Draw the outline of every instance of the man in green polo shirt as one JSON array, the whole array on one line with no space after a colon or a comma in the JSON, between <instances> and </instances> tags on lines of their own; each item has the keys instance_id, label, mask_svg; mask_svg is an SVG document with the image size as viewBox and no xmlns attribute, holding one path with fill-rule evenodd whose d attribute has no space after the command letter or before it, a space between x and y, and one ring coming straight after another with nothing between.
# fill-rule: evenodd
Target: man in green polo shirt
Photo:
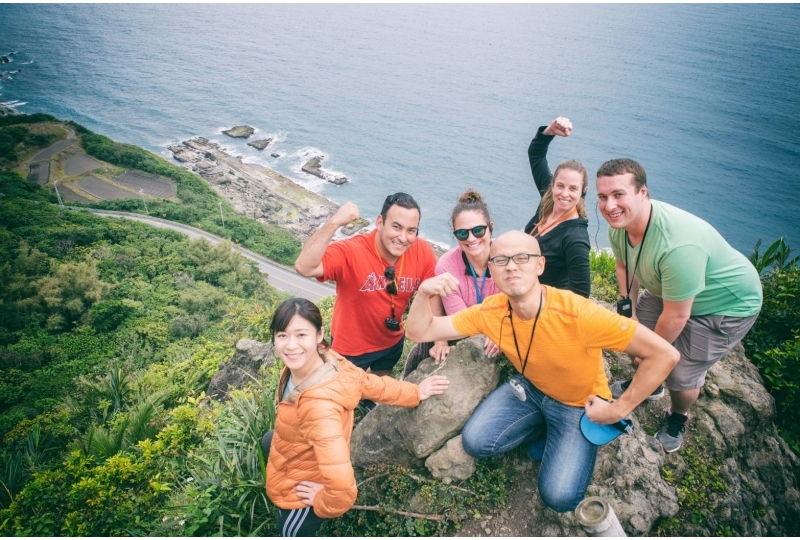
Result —
<instances>
[{"instance_id":1,"label":"man in green polo shirt","mask_svg":"<svg viewBox=\"0 0 800 540\"><path fill-rule=\"evenodd\" d=\"M600 210L610 225L609 236L616 263L616 272L622 299L618 304L618 312L635 318L676 347L682 357L665 382L671 396L671 406L656 436L666 452L674 452L680 448L690 408L698 398L707 370L739 342L753 325L761 308L762 290L758 273L746 257L731 247L711 225L696 216L668 204L650 199L643 167L631 159L614 159L603 164L598 171L596 183ZM610 387L615 398L623 393L631 381L617 381ZM647 399L657 399L664 394L663 385ZM640 285L646 289L639 294Z\"/></svg>"}]
</instances>

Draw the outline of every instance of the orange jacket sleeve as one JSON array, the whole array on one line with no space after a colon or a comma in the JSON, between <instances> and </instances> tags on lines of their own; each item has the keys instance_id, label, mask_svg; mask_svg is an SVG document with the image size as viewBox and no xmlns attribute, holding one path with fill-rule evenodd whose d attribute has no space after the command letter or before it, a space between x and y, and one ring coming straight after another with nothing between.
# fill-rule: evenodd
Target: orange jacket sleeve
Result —
<instances>
[{"instance_id":1,"label":"orange jacket sleeve","mask_svg":"<svg viewBox=\"0 0 800 540\"><path fill-rule=\"evenodd\" d=\"M363 398L369 399L382 404L395 405L408 408L416 407L420 403L418 385L403 381L398 381L388 376L381 377L371 374L365 373L361 381L361 393Z\"/></svg>"}]
</instances>

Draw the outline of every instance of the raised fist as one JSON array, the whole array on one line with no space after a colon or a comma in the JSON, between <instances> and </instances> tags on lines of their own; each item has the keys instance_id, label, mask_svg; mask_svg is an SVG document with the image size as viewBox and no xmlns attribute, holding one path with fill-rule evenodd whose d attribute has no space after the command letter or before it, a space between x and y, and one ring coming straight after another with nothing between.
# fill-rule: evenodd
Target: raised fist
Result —
<instances>
[{"instance_id":1,"label":"raised fist","mask_svg":"<svg viewBox=\"0 0 800 540\"><path fill-rule=\"evenodd\" d=\"M458 290L459 283L457 279L449 273L446 272L442 274L426 280L421 283L419 290L423 294L444 296Z\"/></svg>"},{"instance_id":2,"label":"raised fist","mask_svg":"<svg viewBox=\"0 0 800 540\"><path fill-rule=\"evenodd\" d=\"M351 202L345 202L330 219L330 221L340 227L347 225L360 217L359 210L355 204Z\"/></svg>"},{"instance_id":3,"label":"raised fist","mask_svg":"<svg viewBox=\"0 0 800 540\"><path fill-rule=\"evenodd\" d=\"M567 117L558 117L550 123L550 124L542 133L545 135L554 135L563 137L567 137L570 135L572 128L572 123Z\"/></svg>"}]
</instances>

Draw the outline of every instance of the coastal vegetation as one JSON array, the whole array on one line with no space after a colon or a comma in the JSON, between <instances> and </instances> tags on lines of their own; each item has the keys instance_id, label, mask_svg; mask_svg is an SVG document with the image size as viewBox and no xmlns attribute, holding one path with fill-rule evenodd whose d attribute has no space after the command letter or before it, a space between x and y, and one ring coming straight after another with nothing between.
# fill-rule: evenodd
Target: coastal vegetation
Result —
<instances>
[{"instance_id":1,"label":"coastal vegetation","mask_svg":"<svg viewBox=\"0 0 800 540\"><path fill-rule=\"evenodd\" d=\"M177 233L126 220L108 220L86 213L57 209L55 195L13 172L16 160L52 143L53 137L31 138L37 131L9 133L13 154L0 153L0 234L0 534L7 536L79 535L84 536L151 535L164 536L275 535L274 509L264 493L264 456L259 443L261 435L273 426L275 390L280 363L264 369L248 387L234 391L227 403L209 400L204 393L213 374L231 357L239 338L270 341L268 327L274 307L286 296L269 286L254 264L230 251L230 244L213 247L203 241L191 241ZM422 472L387 466L360 472L358 508L324 526L323 534L352 536L377 535L425 536L454 534L466 519L477 519L507 502L517 454L480 462L475 476L458 486L447 485ZM781 434L798 450L798 402L800 398L800 265L785 242L778 240L761 253L757 245L751 259L761 273L765 295L764 310L744 344L776 399ZM263 226L240 216L241 226L217 224L219 198L195 176L139 148L116 143L73 124L87 153L102 161L170 178L178 185L178 199L149 202L151 214L201 227L250 247L247 236L265 236ZM686 458L689 473L676 480L686 519L701 519L718 493L724 492L715 458L689 448ZM592 295L609 303L617 299L613 256L604 250L591 255ZM140 212L139 200L101 203L106 208ZM23 116L21 124L0 119L0 131L36 123ZM681 522L677 519L655 532L681 534ZM291 250L263 243L261 254L273 249L292 260ZM319 302L327 323L331 318L332 298ZM662 474L668 482L675 471L666 466ZM44 114L37 122L54 122Z\"/></svg>"},{"instance_id":2,"label":"coastal vegetation","mask_svg":"<svg viewBox=\"0 0 800 540\"><path fill-rule=\"evenodd\" d=\"M86 153L99 160L128 169L133 169L170 179L176 183L178 201L166 199L157 199L149 202L149 213L158 217L191 225L231 240L273 260L288 265L293 264L301 248L299 240L283 228L258 222L236 214L228 202L215 194L207 184L194 174L134 145L118 143L102 135L98 135L77 124L70 123L80 135L81 144ZM94 203L92 207L142 213L142 203L137 198ZM220 217L221 211L224 215L224 224Z\"/></svg>"},{"instance_id":3,"label":"coastal vegetation","mask_svg":"<svg viewBox=\"0 0 800 540\"><path fill-rule=\"evenodd\" d=\"M755 324L743 341L747 355L758 368L768 389L775 399L777 412L777 426L781 435L796 453L800 454L800 255L793 256L793 250L786 245L784 238L779 238L760 254L760 241L749 258L760 273L764 295L763 307Z\"/></svg>"}]
</instances>

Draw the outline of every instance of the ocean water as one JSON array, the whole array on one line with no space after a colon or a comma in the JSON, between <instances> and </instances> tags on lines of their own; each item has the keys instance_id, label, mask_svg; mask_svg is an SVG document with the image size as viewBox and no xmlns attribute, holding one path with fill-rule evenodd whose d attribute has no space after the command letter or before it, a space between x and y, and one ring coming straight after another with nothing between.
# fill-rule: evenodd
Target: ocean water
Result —
<instances>
[{"instance_id":1,"label":"ocean water","mask_svg":"<svg viewBox=\"0 0 800 540\"><path fill-rule=\"evenodd\" d=\"M800 228L797 221L800 187L800 6L788 5L46 5L2 4L0 8L0 53L18 51L0 71L22 69L0 83L0 102L16 101L23 112L44 112L76 121L97 132L169 156L166 146L197 135L219 141L234 153L277 170L339 202L354 200L366 217L375 217L387 193L409 191L422 204L422 236L454 246L447 221L459 192L476 187L488 201L498 231L523 227L540 201L529 173L526 149L537 128L561 114L570 117L575 127L571 137L551 143L550 165L571 157L585 162L591 176L589 195L590 233L598 247L608 246L606 222L595 210L594 173L603 160L630 156L645 166L652 197L680 207L709 221L739 250L749 255L755 242L785 236L792 247L800 248ZM259 136L276 136L275 146L262 153L219 133L221 129L240 124L255 126ZM300 172L302 163L315 153L325 154L324 168L348 176L352 182L338 188Z\"/></svg>"}]
</instances>

